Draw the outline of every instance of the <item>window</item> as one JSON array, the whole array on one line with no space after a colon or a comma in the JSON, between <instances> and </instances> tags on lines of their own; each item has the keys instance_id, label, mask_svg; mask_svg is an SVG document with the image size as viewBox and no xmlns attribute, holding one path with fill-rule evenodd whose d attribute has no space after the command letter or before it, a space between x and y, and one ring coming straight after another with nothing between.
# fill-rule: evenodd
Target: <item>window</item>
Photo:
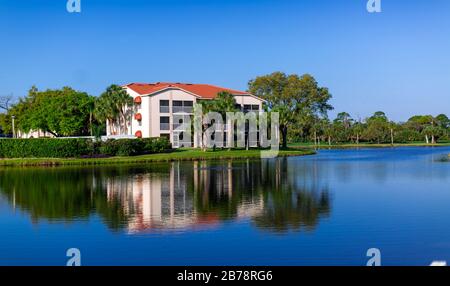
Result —
<instances>
[{"instance_id":1,"label":"window","mask_svg":"<svg viewBox=\"0 0 450 286\"><path fill-rule=\"evenodd\" d=\"M244 111L245 113L250 112L259 112L259 105L244 105Z\"/></svg>"},{"instance_id":2,"label":"window","mask_svg":"<svg viewBox=\"0 0 450 286\"><path fill-rule=\"evenodd\" d=\"M173 113L175 113L182 112L183 110L183 102L181 101L173 101Z\"/></svg>"},{"instance_id":3,"label":"window","mask_svg":"<svg viewBox=\"0 0 450 286\"><path fill-rule=\"evenodd\" d=\"M182 113L180 112L187 113L192 113L193 111L193 101L173 101L173 109L172 107L173 113Z\"/></svg>"},{"instance_id":4,"label":"window","mask_svg":"<svg viewBox=\"0 0 450 286\"><path fill-rule=\"evenodd\" d=\"M160 100L160 113L169 113L169 100Z\"/></svg>"},{"instance_id":5,"label":"window","mask_svg":"<svg viewBox=\"0 0 450 286\"><path fill-rule=\"evenodd\" d=\"M187 113L192 113L193 111L193 101L184 101L183 104L183 111Z\"/></svg>"},{"instance_id":6,"label":"window","mask_svg":"<svg viewBox=\"0 0 450 286\"><path fill-rule=\"evenodd\" d=\"M169 124L170 120L169 117L160 117L160 130L162 130L167 131L165 130L170 130L170 122Z\"/></svg>"}]
</instances>

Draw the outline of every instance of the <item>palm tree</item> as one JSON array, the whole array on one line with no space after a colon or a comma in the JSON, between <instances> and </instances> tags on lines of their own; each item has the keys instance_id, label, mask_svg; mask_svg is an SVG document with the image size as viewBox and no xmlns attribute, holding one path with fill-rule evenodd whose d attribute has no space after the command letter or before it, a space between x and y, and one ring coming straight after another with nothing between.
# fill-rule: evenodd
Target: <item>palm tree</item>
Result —
<instances>
[{"instance_id":1,"label":"palm tree","mask_svg":"<svg viewBox=\"0 0 450 286\"><path fill-rule=\"evenodd\" d=\"M110 135L118 132L122 134L127 134L128 130L127 121L127 117L130 116L131 111L131 107L133 103L133 99L122 87L113 84L107 88L105 92L101 94L96 103L95 110L96 116L99 121L107 120L110 130ZM117 124L119 129L120 130L113 130Z\"/></svg>"},{"instance_id":2,"label":"palm tree","mask_svg":"<svg viewBox=\"0 0 450 286\"><path fill-rule=\"evenodd\" d=\"M93 123L95 108L96 98L91 96L89 96L89 98L86 104L87 110L89 113L89 128L90 136L93 136Z\"/></svg>"},{"instance_id":3,"label":"palm tree","mask_svg":"<svg viewBox=\"0 0 450 286\"><path fill-rule=\"evenodd\" d=\"M217 93L217 96L211 104L210 108L212 112L213 111L220 113L223 116L221 117L226 119L226 113L229 112L235 112L239 110L236 107L236 102L235 98L231 93L224 91ZM232 142L228 140L234 140L231 135L231 131L233 127L230 121L225 123L228 124L228 131L227 136L228 134L227 142ZM248 149L248 145L249 136L247 136L246 143L246 148Z\"/></svg>"},{"instance_id":4,"label":"palm tree","mask_svg":"<svg viewBox=\"0 0 450 286\"><path fill-rule=\"evenodd\" d=\"M204 122L204 119L208 112L216 112L221 114L222 118L226 118L226 112L233 112L237 111L235 98L228 92L223 91L218 93L216 99L207 101L201 101L197 103L194 107L194 113L200 115L200 107L201 109L201 116L196 116L194 120L201 121L195 123L199 128L201 125L201 146L203 151L206 151L206 144L207 140L206 135L206 131L210 126L210 124ZM229 129L232 127L229 125ZM227 130L229 132L232 130Z\"/></svg>"},{"instance_id":5,"label":"palm tree","mask_svg":"<svg viewBox=\"0 0 450 286\"><path fill-rule=\"evenodd\" d=\"M103 94L96 100L95 104L94 115L97 120L101 122L105 122L106 120L109 130L109 134L114 134L115 132L114 127L116 124L117 114L113 107L113 102L105 95L107 94Z\"/></svg>"}]
</instances>

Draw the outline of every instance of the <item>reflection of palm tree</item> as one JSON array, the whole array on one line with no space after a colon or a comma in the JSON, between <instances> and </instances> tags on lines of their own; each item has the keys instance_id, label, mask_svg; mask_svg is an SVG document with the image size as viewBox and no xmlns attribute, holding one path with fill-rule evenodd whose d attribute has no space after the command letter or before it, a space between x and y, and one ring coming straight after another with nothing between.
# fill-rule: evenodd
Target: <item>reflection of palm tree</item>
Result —
<instances>
[{"instance_id":1,"label":"reflection of palm tree","mask_svg":"<svg viewBox=\"0 0 450 286\"><path fill-rule=\"evenodd\" d=\"M231 219L237 217L241 206L252 204L256 206L258 199L262 198L262 210L253 215L254 223L259 227L276 231L286 231L290 229L299 229L304 226L307 231L315 227L321 217L329 214L331 204L328 190L322 186L321 190L317 185L299 188L293 182L292 174L288 172L288 162L285 158L270 161L254 162L247 161L233 164L233 171L228 165L225 169L224 164L210 163L203 163L198 169L193 171L196 183L193 190L196 195L196 211L204 215L213 213L224 219ZM230 183L233 187L233 191L231 196L226 187Z\"/></svg>"},{"instance_id":2,"label":"reflection of palm tree","mask_svg":"<svg viewBox=\"0 0 450 286\"><path fill-rule=\"evenodd\" d=\"M264 203L264 207L262 212L253 218L257 226L263 228L281 232L291 229L299 230L302 226L309 230L313 228L318 222L321 216L330 214L330 200L329 193L325 187L315 185L299 187L295 184L295 178L304 176L307 174L297 172L289 173L289 164L287 158L280 158L273 161L267 161L264 170L264 175L259 177L263 178L259 185L258 189L262 195Z\"/></svg>"},{"instance_id":3,"label":"reflection of palm tree","mask_svg":"<svg viewBox=\"0 0 450 286\"><path fill-rule=\"evenodd\" d=\"M277 232L284 232L290 229L299 230L303 227L307 230L313 230L321 217L329 214L330 210L330 199L327 191L322 191L318 199L312 191L296 190L289 189L289 190L269 192L264 195L264 209L262 213L254 217L255 224L259 227L265 229L273 230Z\"/></svg>"},{"instance_id":4,"label":"reflection of palm tree","mask_svg":"<svg viewBox=\"0 0 450 286\"><path fill-rule=\"evenodd\" d=\"M231 185L230 179L232 179L232 175L230 174L229 165L216 164L212 163L201 162L199 163L195 163L193 169L194 183L191 190L194 194L195 204L195 209L198 214L202 216L207 216L213 214L217 215L221 219L230 219L236 217L237 209L238 206L241 201L241 198L233 196L229 186Z\"/></svg>"}]
</instances>

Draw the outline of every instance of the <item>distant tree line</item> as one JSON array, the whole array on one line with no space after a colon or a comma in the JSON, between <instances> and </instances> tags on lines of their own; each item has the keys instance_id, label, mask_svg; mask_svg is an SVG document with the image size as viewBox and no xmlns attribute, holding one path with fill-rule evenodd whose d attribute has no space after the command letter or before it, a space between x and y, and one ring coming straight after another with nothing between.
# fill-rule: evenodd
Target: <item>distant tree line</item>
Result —
<instances>
[{"instance_id":1,"label":"distant tree line","mask_svg":"<svg viewBox=\"0 0 450 286\"><path fill-rule=\"evenodd\" d=\"M359 120L352 118L350 114L346 112L339 113L333 121L326 117L316 117L307 126L299 126L292 131L290 140L296 142L313 142L316 144L326 144L330 145L335 144L349 143L358 144L362 142L366 143L389 144L400 143L423 142L429 144L435 144L439 141L446 141L450 139L450 120L444 113L436 116L428 115L415 115L405 122L395 122L390 120L384 112L378 111L371 116L363 120Z\"/></svg>"},{"instance_id":2,"label":"distant tree line","mask_svg":"<svg viewBox=\"0 0 450 286\"><path fill-rule=\"evenodd\" d=\"M385 113L380 111L376 112L371 116L362 120L353 118L348 112L340 112L334 120L330 119L327 112L334 108L328 103L332 97L327 88L319 86L313 76L306 74L301 76L295 75L287 75L281 72L277 72L259 77L249 82L249 92L266 100L266 111L278 111L280 115L280 128L283 146L286 147L288 142L312 142L316 144L331 144L351 143L358 144L362 142L367 143L391 143L425 142L432 145L440 141L449 140L450 134L450 120L444 113L436 116L428 115L417 115L412 117L406 122L395 122L389 119Z\"/></svg>"}]
</instances>

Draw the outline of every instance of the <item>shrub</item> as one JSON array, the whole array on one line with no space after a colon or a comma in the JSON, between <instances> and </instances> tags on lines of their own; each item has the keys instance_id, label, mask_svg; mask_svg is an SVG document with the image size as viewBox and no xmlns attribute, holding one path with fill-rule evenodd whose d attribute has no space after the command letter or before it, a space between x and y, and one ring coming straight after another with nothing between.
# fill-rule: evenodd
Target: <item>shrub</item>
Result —
<instances>
[{"instance_id":1,"label":"shrub","mask_svg":"<svg viewBox=\"0 0 450 286\"><path fill-rule=\"evenodd\" d=\"M143 154L160 153L165 151L171 149L171 143L165 138L128 139L122 139L102 141L94 141L90 139L77 139L79 138L70 139L66 138L62 139L53 139L48 138L44 139L0 139L0 158L63 158L78 157L111 156L131 156Z\"/></svg>"},{"instance_id":2,"label":"shrub","mask_svg":"<svg viewBox=\"0 0 450 286\"><path fill-rule=\"evenodd\" d=\"M118 156L131 156L136 155L143 154L144 147L144 143L139 139L123 139L121 140L117 140L118 146L118 147L117 151L115 155Z\"/></svg>"},{"instance_id":3,"label":"shrub","mask_svg":"<svg viewBox=\"0 0 450 286\"><path fill-rule=\"evenodd\" d=\"M0 157L5 158L14 158L37 157L59 158L78 157L87 154L92 153L92 147L88 144L88 140L84 139L0 139Z\"/></svg>"},{"instance_id":4,"label":"shrub","mask_svg":"<svg viewBox=\"0 0 450 286\"><path fill-rule=\"evenodd\" d=\"M149 138L141 139L144 143L144 148L143 152L148 154L153 153L160 153L168 150L172 148L170 141L166 138L165 137L162 137L158 138Z\"/></svg>"},{"instance_id":5,"label":"shrub","mask_svg":"<svg viewBox=\"0 0 450 286\"><path fill-rule=\"evenodd\" d=\"M103 155L115 156L117 152L118 148L117 140L111 139L105 141L100 143L99 151L98 152Z\"/></svg>"}]
</instances>

